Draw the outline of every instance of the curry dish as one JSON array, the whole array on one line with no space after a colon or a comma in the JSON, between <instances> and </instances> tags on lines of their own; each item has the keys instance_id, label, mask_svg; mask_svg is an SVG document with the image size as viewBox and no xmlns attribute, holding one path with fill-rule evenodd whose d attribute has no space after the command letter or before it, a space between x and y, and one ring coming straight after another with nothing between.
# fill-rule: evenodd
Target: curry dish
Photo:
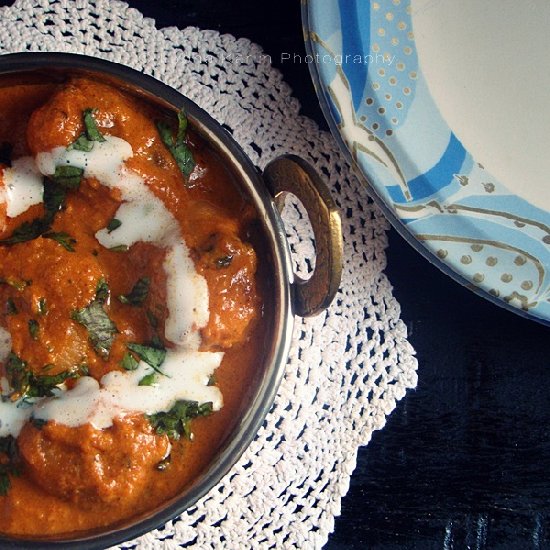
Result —
<instances>
[{"instance_id":1,"label":"curry dish","mask_svg":"<svg viewBox=\"0 0 550 550\"><path fill-rule=\"evenodd\" d=\"M263 311L265 298L259 280L254 230L254 211L215 152L188 127L184 113L168 115L149 103L107 84L80 77L61 83L8 85L0 93L0 528L1 534L32 537L74 534L113 525L147 512L176 496L198 476L220 448L242 410L262 352L266 332Z\"/></svg>"}]
</instances>

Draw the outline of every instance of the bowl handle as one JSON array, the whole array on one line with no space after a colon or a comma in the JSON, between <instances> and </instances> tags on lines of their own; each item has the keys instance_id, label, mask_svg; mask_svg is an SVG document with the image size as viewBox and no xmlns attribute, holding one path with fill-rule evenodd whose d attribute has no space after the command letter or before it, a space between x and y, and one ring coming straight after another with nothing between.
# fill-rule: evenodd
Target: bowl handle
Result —
<instances>
[{"instance_id":1,"label":"bowl handle","mask_svg":"<svg viewBox=\"0 0 550 550\"><path fill-rule=\"evenodd\" d=\"M304 160L294 155L283 155L270 162L266 167L263 174L265 182L274 199L279 211L284 206L284 193L291 193L299 199L307 211L315 238L316 264L314 272L307 281L296 276L292 286L293 290L294 313L303 317L315 315L330 305L340 285L342 269L343 244L340 213L330 194L328 189L314 169Z\"/></svg>"}]
</instances>

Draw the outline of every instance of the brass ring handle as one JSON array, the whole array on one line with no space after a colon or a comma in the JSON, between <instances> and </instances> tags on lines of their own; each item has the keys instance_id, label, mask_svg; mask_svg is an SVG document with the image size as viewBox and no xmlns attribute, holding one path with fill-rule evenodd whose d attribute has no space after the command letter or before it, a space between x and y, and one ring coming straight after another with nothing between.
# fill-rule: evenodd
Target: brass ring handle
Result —
<instances>
[{"instance_id":1,"label":"brass ring handle","mask_svg":"<svg viewBox=\"0 0 550 550\"><path fill-rule=\"evenodd\" d=\"M296 196L304 206L308 214L315 238L316 260L315 269L310 279L303 280L296 276L293 286L294 312L302 317L315 315L330 305L340 285L342 269L343 245L340 213L330 194L328 189L314 169L306 161L294 155L283 155L270 162L263 172L264 180L278 207L282 207L282 198L285 192Z\"/></svg>"}]
</instances>

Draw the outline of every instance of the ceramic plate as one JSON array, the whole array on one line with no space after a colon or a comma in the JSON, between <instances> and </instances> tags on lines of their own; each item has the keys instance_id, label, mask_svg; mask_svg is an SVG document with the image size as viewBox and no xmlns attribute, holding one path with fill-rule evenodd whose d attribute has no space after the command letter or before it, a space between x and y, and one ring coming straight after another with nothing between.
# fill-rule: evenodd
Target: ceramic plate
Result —
<instances>
[{"instance_id":1,"label":"ceramic plate","mask_svg":"<svg viewBox=\"0 0 550 550\"><path fill-rule=\"evenodd\" d=\"M550 108L547 96L550 89L550 57L546 55L550 3L545 0L459 0L310 0L302 4L309 64L325 114L333 131L356 162L394 225L413 245L454 278L497 303L550 325Z\"/></svg>"}]
</instances>

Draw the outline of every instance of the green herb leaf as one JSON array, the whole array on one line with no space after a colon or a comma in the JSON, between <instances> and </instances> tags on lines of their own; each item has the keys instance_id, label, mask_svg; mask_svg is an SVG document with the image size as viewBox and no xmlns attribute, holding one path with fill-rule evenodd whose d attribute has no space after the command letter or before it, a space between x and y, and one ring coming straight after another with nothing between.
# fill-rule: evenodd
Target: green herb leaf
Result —
<instances>
[{"instance_id":1,"label":"green herb leaf","mask_svg":"<svg viewBox=\"0 0 550 550\"><path fill-rule=\"evenodd\" d=\"M88 374L88 368L84 365L79 365L55 375L36 375L29 367L27 362L18 357L15 353L11 352L6 363L6 372L10 385L14 390L15 396L19 398L48 397L54 395L53 390L59 385L69 379L79 378Z\"/></svg>"},{"instance_id":2,"label":"green herb leaf","mask_svg":"<svg viewBox=\"0 0 550 550\"><path fill-rule=\"evenodd\" d=\"M89 368L87 364L82 364L77 367L76 367L79 371L81 376L89 376Z\"/></svg>"},{"instance_id":3,"label":"green herb leaf","mask_svg":"<svg viewBox=\"0 0 550 550\"><path fill-rule=\"evenodd\" d=\"M158 335L159 334L155 334L152 338L150 344L153 348L164 349L164 345L161 339Z\"/></svg>"},{"instance_id":4,"label":"green herb leaf","mask_svg":"<svg viewBox=\"0 0 550 550\"><path fill-rule=\"evenodd\" d=\"M83 120L85 128L85 132L80 135L67 149L68 150L74 149L79 151L90 152L93 148L95 142L104 142L105 139L101 133L93 116L97 109L89 108L83 111Z\"/></svg>"},{"instance_id":5,"label":"green herb leaf","mask_svg":"<svg viewBox=\"0 0 550 550\"><path fill-rule=\"evenodd\" d=\"M178 145L172 152L172 153L180 169L184 175L188 177L192 173L195 166L195 162L191 152L187 146L183 144Z\"/></svg>"},{"instance_id":6,"label":"green herb leaf","mask_svg":"<svg viewBox=\"0 0 550 550\"><path fill-rule=\"evenodd\" d=\"M107 228L108 233L110 233L118 228L122 225L122 223L119 219L113 218L109 221L109 222L106 228Z\"/></svg>"},{"instance_id":7,"label":"green herb leaf","mask_svg":"<svg viewBox=\"0 0 550 550\"><path fill-rule=\"evenodd\" d=\"M121 367L128 371L133 371L137 369L138 363L139 363L131 353L127 352L126 352L122 359L120 363Z\"/></svg>"},{"instance_id":8,"label":"green herb leaf","mask_svg":"<svg viewBox=\"0 0 550 550\"><path fill-rule=\"evenodd\" d=\"M6 436L0 438L0 453L6 455L7 458L12 459L17 457L18 451L16 441L12 436Z\"/></svg>"},{"instance_id":9,"label":"green herb leaf","mask_svg":"<svg viewBox=\"0 0 550 550\"><path fill-rule=\"evenodd\" d=\"M177 116L178 118L178 130L176 138L177 143L184 141L186 139L186 135L188 124L188 120L184 111L179 109Z\"/></svg>"},{"instance_id":10,"label":"green herb leaf","mask_svg":"<svg viewBox=\"0 0 550 550\"><path fill-rule=\"evenodd\" d=\"M30 387L26 394L27 397L45 397L54 395L53 390L55 388L67 380L71 379L75 379L88 374L88 370L86 366L76 366L70 369L54 375L37 375L31 374L30 379Z\"/></svg>"},{"instance_id":11,"label":"green herb leaf","mask_svg":"<svg viewBox=\"0 0 550 550\"><path fill-rule=\"evenodd\" d=\"M47 307L46 300L43 296L38 301L37 309L37 313L40 315L45 315L47 312Z\"/></svg>"},{"instance_id":12,"label":"green herb leaf","mask_svg":"<svg viewBox=\"0 0 550 550\"><path fill-rule=\"evenodd\" d=\"M14 389L15 393L22 396L26 393L29 387L29 381L31 372L27 367L27 363L11 351L5 365L6 373L10 386Z\"/></svg>"},{"instance_id":13,"label":"green herb leaf","mask_svg":"<svg viewBox=\"0 0 550 550\"><path fill-rule=\"evenodd\" d=\"M16 441L12 436L8 436L0 438L0 496L6 496L11 486L10 476L19 475L19 471L17 464L19 457L18 449Z\"/></svg>"},{"instance_id":14,"label":"green herb leaf","mask_svg":"<svg viewBox=\"0 0 550 550\"><path fill-rule=\"evenodd\" d=\"M107 283L102 279L98 283L94 300L86 307L72 312L71 317L72 319L82 325L87 329L89 339L96 352L100 354L104 359L108 357L115 335L118 331L116 326L107 314L103 308L103 304L108 300L109 292Z\"/></svg>"},{"instance_id":15,"label":"green herb leaf","mask_svg":"<svg viewBox=\"0 0 550 550\"><path fill-rule=\"evenodd\" d=\"M82 168L70 165L59 165L55 167L55 172L51 179L58 185L66 189L75 189L79 187L84 171Z\"/></svg>"},{"instance_id":16,"label":"green herb leaf","mask_svg":"<svg viewBox=\"0 0 550 550\"><path fill-rule=\"evenodd\" d=\"M149 323L153 329L157 329L159 325L159 319L149 310L147 310L146 313L147 318L149 322Z\"/></svg>"},{"instance_id":17,"label":"green herb leaf","mask_svg":"<svg viewBox=\"0 0 550 550\"><path fill-rule=\"evenodd\" d=\"M44 188L43 199L45 212L44 217L45 224L47 225L47 230L52 224L56 214L60 211L64 204L66 199L66 188L52 180L47 178L44 182Z\"/></svg>"},{"instance_id":18,"label":"green herb leaf","mask_svg":"<svg viewBox=\"0 0 550 550\"><path fill-rule=\"evenodd\" d=\"M0 465L0 496L6 496L11 488L11 483L8 470L5 465Z\"/></svg>"},{"instance_id":19,"label":"green herb leaf","mask_svg":"<svg viewBox=\"0 0 550 550\"><path fill-rule=\"evenodd\" d=\"M57 213L63 205L66 197L66 192L64 187L49 179L45 179L44 184L43 200L45 213L43 217L28 221L23 222L20 226L15 229L10 237L0 240L0 244L9 245L30 241L40 236L49 230Z\"/></svg>"},{"instance_id":20,"label":"green herb leaf","mask_svg":"<svg viewBox=\"0 0 550 550\"><path fill-rule=\"evenodd\" d=\"M93 116L94 113L97 112L97 109L87 108L83 113L86 135L89 140L92 141L104 142L106 140L101 133Z\"/></svg>"},{"instance_id":21,"label":"green herb leaf","mask_svg":"<svg viewBox=\"0 0 550 550\"><path fill-rule=\"evenodd\" d=\"M14 244L34 240L49 229L49 225L46 224L43 218L39 218L31 221L25 221L13 231L12 235L8 238L2 239L0 243L5 244Z\"/></svg>"},{"instance_id":22,"label":"green herb leaf","mask_svg":"<svg viewBox=\"0 0 550 550\"><path fill-rule=\"evenodd\" d=\"M90 152L93 148L94 142L89 140L85 133L83 133L71 144L67 148L67 150L75 150L85 152Z\"/></svg>"},{"instance_id":23,"label":"green herb leaf","mask_svg":"<svg viewBox=\"0 0 550 550\"><path fill-rule=\"evenodd\" d=\"M37 321L31 318L28 322L28 326L29 332L33 340L38 340L39 332L39 325Z\"/></svg>"},{"instance_id":24,"label":"green herb leaf","mask_svg":"<svg viewBox=\"0 0 550 550\"><path fill-rule=\"evenodd\" d=\"M124 252L128 251L129 248L128 245L122 244L120 245L114 246L109 248L110 251L117 252Z\"/></svg>"},{"instance_id":25,"label":"green herb leaf","mask_svg":"<svg viewBox=\"0 0 550 550\"><path fill-rule=\"evenodd\" d=\"M65 232L49 232L42 235L43 238L51 239L59 243L66 250L70 252L74 252L75 250L73 245L78 241Z\"/></svg>"},{"instance_id":26,"label":"green herb leaf","mask_svg":"<svg viewBox=\"0 0 550 550\"><path fill-rule=\"evenodd\" d=\"M109 287L104 278L103 277L99 279L96 287L96 291L95 300L103 304L107 302L109 298L110 292Z\"/></svg>"},{"instance_id":27,"label":"green herb leaf","mask_svg":"<svg viewBox=\"0 0 550 550\"><path fill-rule=\"evenodd\" d=\"M147 418L155 430L159 435L166 435L170 438L176 440L183 436L188 439L192 439L192 433L190 427L190 421L197 417L206 416L212 413L212 403L208 402L200 405L195 401L190 401L182 400L176 402L174 406L167 412L162 412L151 415L147 415Z\"/></svg>"},{"instance_id":28,"label":"green herb leaf","mask_svg":"<svg viewBox=\"0 0 550 550\"><path fill-rule=\"evenodd\" d=\"M40 430L47 424L47 420L35 418L36 417L30 417L32 418L30 420L32 424L36 429Z\"/></svg>"},{"instance_id":29,"label":"green herb leaf","mask_svg":"<svg viewBox=\"0 0 550 550\"><path fill-rule=\"evenodd\" d=\"M184 110L178 111L178 128L175 140L170 125L162 121L157 122L157 126L161 139L172 155L182 173L187 177L191 174L195 166L195 162L191 152L187 145L186 135L188 122Z\"/></svg>"},{"instance_id":30,"label":"green herb leaf","mask_svg":"<svg viewBox=\"0 0 550 550\"><path fill-rule=\"evenodd\" d=\"M11 297L7 299L6 304L6 315L14 315L18 313L18 310L16 305L13 299Z\"/></svg>"},{"instance_id":31,"label":"green herb leaf","mask_svg":"<svg viewBox=\"0 0 550 550\"><path fill-rule=\"evenodd\" d=\"M138 280L135 284L130 293L126 295L120 295L118 298L121 303L130 305L135 306L141 306L144 302L147 297L149 291L150 281L149 277L143 277Z\"/></svg>"},{"instance_id":32,"label":"green herb leaf","mask_svg":"<svg viewBox=\"0 0 550 550\"><path fill-rule=\"evenodd\" d=\"M138 386L150 386L154 384L156 380L157 374L158 373L154 372L147 375L146 375L139 381Z\"/></svg>"},{"instance_id":33,"label":"green herb leaf","mask_svg":"<svg viewBox=\"0 0 550 550\"><path fill-rule=\"evenodd\" d=\"M108 357L117 330L116 326L104 310L102 303L94 300L86 307L72 312L71 317L72 319L87 328L89 340L97 353L104 357Z\"/></svg>"},{"instance_id":34,"label":"green herb leaf","mask_svg":"<svg viewBox=\"0 0 550 550\"><path fill-rule=\"evenodd\" d=\"M135 343L128 343L127 348L138 356L142 360L148 364L157 372L163 374L160 368L165 359L166 353L166 349L161 347L144 345Z\"/></svg>"}]
</instances>

